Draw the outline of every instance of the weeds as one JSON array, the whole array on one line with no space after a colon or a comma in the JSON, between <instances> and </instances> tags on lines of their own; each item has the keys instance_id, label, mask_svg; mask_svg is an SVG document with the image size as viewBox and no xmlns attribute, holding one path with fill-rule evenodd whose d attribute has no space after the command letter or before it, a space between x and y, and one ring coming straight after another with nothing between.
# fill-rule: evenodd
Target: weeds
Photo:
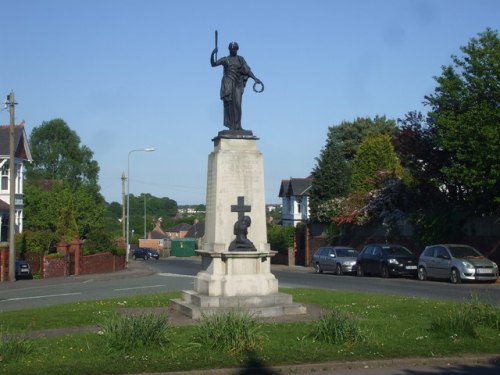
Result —
<instances>
[{"instance_id":1,"label":"weeds","mask_svg":"<svg viewBox=\"0 0 500 375\"><path fill-rule=\"evenodd\" d=\"M194 341L199 344L204 345L214 350L223 351L232 354L236 354L244 352L253 352L261 348L261 343L265 337L260 333L261 327L255 318L249 313L236 311L226 312L226 313L210 315L205 315L196 329L194 337Z\"/></svg>"},{"instance_id":2,"label":"weeds","mask_svg":"<svg viewBox=\"0 0 500 375\"><path fill-rule=\"evenodd\" d=\"M17 335L10 334L9 332L2 327L0 327L0 362L15 361L24 356L30 355L35 351L36 347L33 340L28 338Z\"/></svg>"},{"instance_id":3,"label":"weeds","mask_svg":"<svg viewBox=\"0 0 500 375\"><path fill-rule=\"evenodd\" d=\"M445 314L436 315L432 321L429 330L439 335L444 335L452 337L464 336L477 337L477 333L476 329L480 326L496 329L500 329L500 310L489 304L482 302L477 298L473 299L465 303L457 305L453 305Z\"/></svg>"},{"instance_id":4,"label":"weeds","mask_svg":"<svg viewBox=\"0 0 500 375\"><path fill-rule=\"evenodd\" d=\"M116 315L106 319L101 325L100 335L104 338L107 349L111 351L122 351L129 352L136 349L146 347L161 347L169 342L170 326L167 315L147 314L133 316L121 315Z\"/></svg>"},{"instance_id":5,"label":"weeds","mask_svg":"<svg viewBox=\"0 0 500 375\"><path fill-rule=\"evenodd\" d=\"M358 343L366 341L366 336L359 327L358 323L353 316L348 313L334 307L322 315L322 316L315 324L311 333L312 338L317 341L321 341L332 344L354 343Z\"/></svg>"}]
</instances>

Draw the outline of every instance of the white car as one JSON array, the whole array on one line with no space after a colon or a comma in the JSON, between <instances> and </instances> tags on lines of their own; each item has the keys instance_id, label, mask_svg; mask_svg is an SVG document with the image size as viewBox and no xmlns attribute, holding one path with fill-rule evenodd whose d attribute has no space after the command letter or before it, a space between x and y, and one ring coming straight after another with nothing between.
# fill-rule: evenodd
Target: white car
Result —
<instances>
[{"instance_id":1,"label":"white car","mask_svg":"<svg viewBox=\"0 0 500 375\"><path fill-rule=\"evenodd\" d=\"M418 268L418 280L426 280L427 278L448 279L452 283L457 284L462 282L463 280L496 282L499 272L497 264L484 257L481 253L471 246L459 244L440 244L436 245L427 246L419 257Z\"/></svg>"}]
</instances>

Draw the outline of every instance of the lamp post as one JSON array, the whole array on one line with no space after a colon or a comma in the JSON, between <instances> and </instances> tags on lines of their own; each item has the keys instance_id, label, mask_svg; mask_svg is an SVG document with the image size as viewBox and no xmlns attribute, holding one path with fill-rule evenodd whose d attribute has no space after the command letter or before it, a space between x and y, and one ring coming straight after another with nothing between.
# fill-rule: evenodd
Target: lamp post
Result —
<instances>
[{"instance_id":1,"label":"lamp post","mask_svg":"<svg viewBox=\"0 0 500 375\"><path fill-rule=\"evenodd\" d=\"M130 215L130 159L130 155L134 152L151 152L155 151L155 147L149 147L142 149L136 149L129 151L128 155L127 172L127 203L126 226L126 263L128 264L129 260L130 250L129 237Z\"/></svg>"}]
</instances>

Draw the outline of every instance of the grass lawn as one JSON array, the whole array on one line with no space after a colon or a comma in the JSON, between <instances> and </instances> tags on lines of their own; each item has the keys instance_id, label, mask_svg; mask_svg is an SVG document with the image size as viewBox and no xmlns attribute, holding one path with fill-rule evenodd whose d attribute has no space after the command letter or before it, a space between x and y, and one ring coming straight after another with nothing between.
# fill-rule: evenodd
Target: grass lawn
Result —
<instances>
[{"instance_id":1,"label":"grass lawn","mask_svg":"<svg viewBox=\"0 0 500 375\"><path fill-rule=\"evenodd\" d=\"M349 315L365 339L357 342L328 343L314 338L311 334L318 322L258 324L258 345L251 355L267 366L332 361L347 361L412 357L436 357L466 354L500 353L500 310L472 298L467 304L406 297L386 296L385 295L310 289L282 289L293 296L295 301L320 305L326 310L342 311ZM165 306L170 299L179 297L181 293L164 293L99 301L85 302L43 308L0 313L0 322L2 329L0 336L0 374L115 374L149 372L159 372L236 367L243 367L248 360L248 353L212 349L195 340L197 326L168 327L168 343L142 346L134 350L113 350L105 345L104 335L93 333L78 333L55 337L20 339L12 339L23 333L43 329L87 325L101 325L105 320L117 315L116 308L131 307L152 307ZM473 327L468 331L466 322L473 322Z\"/></svg>"}]
</instances>

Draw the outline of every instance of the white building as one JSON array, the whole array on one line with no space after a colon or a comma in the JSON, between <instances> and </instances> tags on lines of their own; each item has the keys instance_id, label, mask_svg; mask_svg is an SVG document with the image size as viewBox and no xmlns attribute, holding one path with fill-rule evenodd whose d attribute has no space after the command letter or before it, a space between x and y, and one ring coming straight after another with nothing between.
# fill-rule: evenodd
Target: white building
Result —
<instances>
[{"instance_id":1,"label":"white building","mask_svg":"<svg viewBox=\"0 0 500 375\"><path fill-rule=\"evenodd\" d=\"M299 222L308 222L310 213L309 206L309 195L312 183L312 178L291 178L287 180L282 180L279 195L282 200L282 225L291 225L296 226Z\"/></svg>"},{"instance_id":2,"label":"white building","mask_svg":"<svg viewBox=\"0 0 500 375\"><path fill-rule=\"evenodd\" d=\"M9 231L8 227L9 223L10 203L10 184L11 172L9 167L10 151L10 125L0 125L0 241L7 241ZM28 144L23 121L22 123L14 127L14 141L15 171L14 175L15 181L15 220L16 232L22 232L23 228L23 212L24 202L23 197L24 165L25 161L32 162L31 152Z\"/></svg>"}]
</instances>

